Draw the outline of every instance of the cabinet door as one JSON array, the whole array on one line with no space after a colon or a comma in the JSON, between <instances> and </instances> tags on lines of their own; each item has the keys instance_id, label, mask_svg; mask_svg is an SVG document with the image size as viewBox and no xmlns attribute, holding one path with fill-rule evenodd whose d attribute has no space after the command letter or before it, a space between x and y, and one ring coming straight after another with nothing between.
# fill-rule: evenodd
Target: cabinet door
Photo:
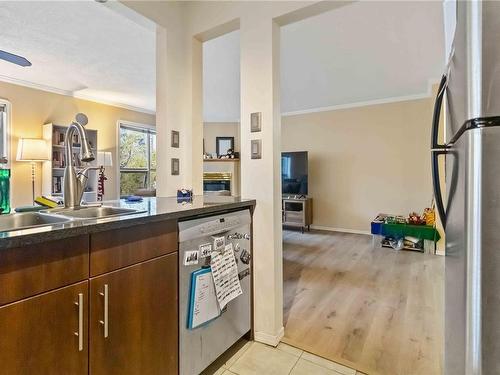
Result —
<instances>
[{"instance_id":1,"label":"cabinet door","mask_svg":"<svg viewBox=\"0 0 500 375\"><path fill-rule=\"evenodd\" d=\"M177 252L119 270L91 279L90 288L90 375L103 375L118 374L122 375L157 374L178 374L178 351Z\"/></svg>"},{"instance_id":2,"label":"cabinet door","mask_svg":"<svg viewBox=\"0 0 500 375\"><path fill-rule=\"evenodd\" d=\"M7 305L0 308L0 373L5 374L27 375L38 374L43 375L66 374L79 375L88 374L88 338L87 334L88 326L88 281L86 281Z\"/></svg>"}]
</instances>

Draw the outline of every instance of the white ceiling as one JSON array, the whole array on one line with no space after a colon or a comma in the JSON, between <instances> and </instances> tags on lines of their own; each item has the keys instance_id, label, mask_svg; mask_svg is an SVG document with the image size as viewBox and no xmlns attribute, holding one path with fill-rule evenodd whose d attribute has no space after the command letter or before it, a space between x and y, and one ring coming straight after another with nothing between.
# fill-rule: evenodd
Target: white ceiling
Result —
<instances>
[{"instance_id":1,"label":"white ceiling","mask_svg":"<svg viewBox=\"0 0 500 375\"><path fill-rule=\"evenodd\" d=\"M139 19L140 16L127 12L126 7L116 2L103 4L91 0L59 2L50 1L38 2L22 1L0 2L0 49L23 56L32 62L33 66L24 68L0 60L0 79L16 83L23 82L30 85L93 100L143 109L147 111L155 111L155 25L149 21Z\"/></svg>"},{"instance_id":2,"label":"white ceiling","mask_svg":"<svg viewBox=\"0 0 500 375\"><path fill-rule=\"evenodd\" d=\"M444 65L444 32L442 3L438 1L420 2L388 2L369 1L359 2L283 27L281 33L281 111L285 113L406 96L420 95L428 92L429 81L440 78ZM239 118L239 31L204 43L204 121L233 121Z\"/></svg>"},{"instance_id":3,"label":"white ceiling","mask_svg":"<svg viewBox=\"0 0 500 375\"><path fill-rule=\"evenodd\" d=\"M286 113L389 98L427 93L429 80L440 78L444 63L443 11L441 2L390 2L367 1L356 3L283 27L281 33L281 86L282 112ZM27 57L33 63L32 67L22 68L0 60L0 79L22 81L81 97L155 111L155 28L152 22L123 13L126 7L117 2L101 4L91 0L60 2L28 2L24 1L0 2L0 49ZM239 32L234 32L205 43L203 48L204 68L204 120L213 122L236 121L240 118L240 69Z\"/></svg>"}]
</instances>

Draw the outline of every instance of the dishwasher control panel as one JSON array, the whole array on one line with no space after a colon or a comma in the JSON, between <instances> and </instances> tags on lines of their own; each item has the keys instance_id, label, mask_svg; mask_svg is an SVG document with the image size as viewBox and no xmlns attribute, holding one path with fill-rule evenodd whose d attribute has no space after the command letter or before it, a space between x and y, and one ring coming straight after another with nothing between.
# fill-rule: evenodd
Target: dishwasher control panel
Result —
<instances>
[{"instance_id":1,"label":"dishwasher control panel","mask_svg":"<svg viewBox=\"0 0 500 375\"><path fill-rule=\"evenodd\" d=\"M251 224L251 217L249 211L242 211L232 212L216 216L189 220L179 222L179 240L180 242L197 238L214 235L225 232L228 232L237 228L242 225Z\"/></svg>"},{"instance_id":2,"label":"dishwasher control panel","mask_svg":"<svg viewBox=\"0 0 500 375\"><path fill-rule=\"evenodd\" d=\"M227 218L222 218L211 221L199 226L199 230L201 234L209 234L222 232L227 230L232 227L239 226L240 224L240 219L237 217L225 217Z\"/></svg>"}]
</instances>

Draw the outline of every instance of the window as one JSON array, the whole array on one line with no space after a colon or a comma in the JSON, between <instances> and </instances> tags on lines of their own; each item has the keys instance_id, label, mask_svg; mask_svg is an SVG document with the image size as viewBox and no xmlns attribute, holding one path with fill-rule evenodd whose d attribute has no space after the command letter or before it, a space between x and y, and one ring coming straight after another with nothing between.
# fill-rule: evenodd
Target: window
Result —
<instances>
[{"instance_id":1,"label":"window","mask_svg":"<svg viewBox=\"0 0 500 375\"><path fill-rule=\"evenodd\" d=\"M156 189L156 132L154 127L138 125L131 125L124 123L120 123L119 128L119 151L120 195L121 197L133 194L139 189Z\"/></svg>"},{"instance_id":2,"label":"window","mask_svg":"<svg viewBox=\"0 0 500 375\"><path fill-rule=\"evenodd\" d=\"M289 156L282 156L281 159L281 170L282 178L290 178L291 176L291 157Z\"/></svg>"}]
</instances>

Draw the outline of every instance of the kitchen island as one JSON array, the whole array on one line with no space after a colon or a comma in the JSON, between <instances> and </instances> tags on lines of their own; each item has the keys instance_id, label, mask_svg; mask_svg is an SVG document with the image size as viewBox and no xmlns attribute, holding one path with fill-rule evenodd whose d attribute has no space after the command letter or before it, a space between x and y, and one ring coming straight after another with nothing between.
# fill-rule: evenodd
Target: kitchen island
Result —
<instances>
[{"instance_id":1,"label":"kitchen island","mask_svg":"<svg viewBox=\"0 0 500 375\"><path fill-rule=\"evenodd\" d=\"M254 210L255 201L229 197L196 197L190 202L178 203L176 198L146 198L141 203L106 202L114 206L139 210L135 214L96 219L77 220L40 227L0 233L0 352L1 374L178 374L178 255L178 221L244 209Z\"/></svg>"}]
</instances>

